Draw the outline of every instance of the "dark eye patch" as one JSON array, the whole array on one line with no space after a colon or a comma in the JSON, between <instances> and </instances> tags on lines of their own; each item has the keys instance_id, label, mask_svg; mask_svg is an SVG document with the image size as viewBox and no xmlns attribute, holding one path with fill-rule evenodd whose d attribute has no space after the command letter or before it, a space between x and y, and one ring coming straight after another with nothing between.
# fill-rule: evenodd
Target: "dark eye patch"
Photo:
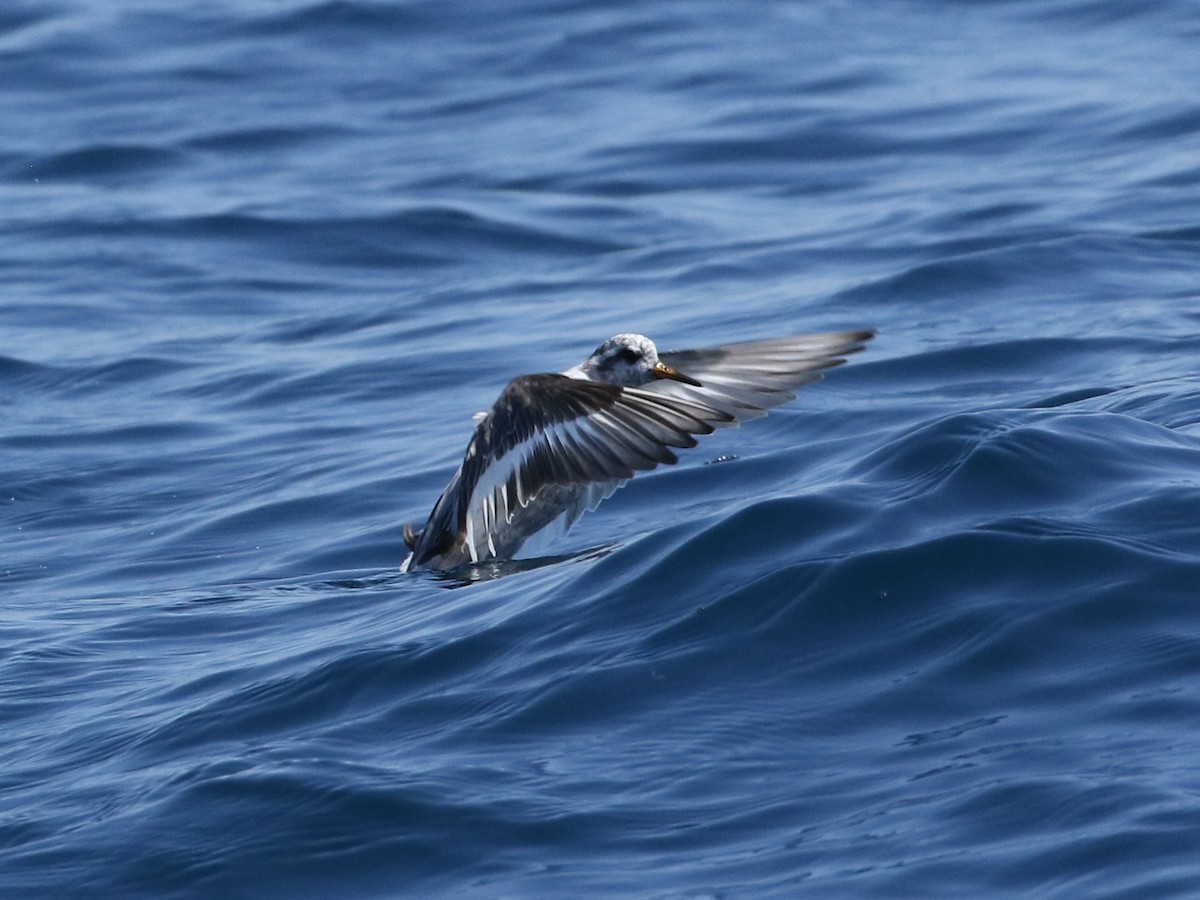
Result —
<instances>
[{"instance_id":1,"label":"dark eye patch","mask_svg":"<svg viewBox=\"0 0 1200 900\"><path fill-rule=\"evenodd\" d=\"M632 364L637 362L640 358L641 354L630 348L626 347L621 350L617 355L618 358L627 363Z\"/></svg>"}]
</instances>

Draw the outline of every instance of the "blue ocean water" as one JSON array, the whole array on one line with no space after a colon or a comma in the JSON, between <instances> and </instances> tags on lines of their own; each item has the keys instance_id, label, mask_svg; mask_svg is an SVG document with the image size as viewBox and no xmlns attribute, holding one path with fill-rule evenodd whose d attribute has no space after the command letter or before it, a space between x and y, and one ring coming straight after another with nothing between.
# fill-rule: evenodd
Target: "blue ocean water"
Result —
<instances>
[{"instance_id":1,"label":"blue ocean water","mask_svg":"<svg viewBox=\"0 0 1200 900\"><path fill-rule=\"evenodd\" d=\"M352 0L8 0L0 14L0 889L4 897L965 897L1168 897L1200 894L1200 253L1200 8L1187 0L939 0L633 4L593 0L422 3ZM766 419L711 436L674 467L637 478L556 544L557 561L482 569L476 582L400 573L402 522L421 522L461 456L476 412L519 372L565 369L614 332L641 331L674 348L860 326L881 330L871 349Z\"/></svg>"}]
</instances>

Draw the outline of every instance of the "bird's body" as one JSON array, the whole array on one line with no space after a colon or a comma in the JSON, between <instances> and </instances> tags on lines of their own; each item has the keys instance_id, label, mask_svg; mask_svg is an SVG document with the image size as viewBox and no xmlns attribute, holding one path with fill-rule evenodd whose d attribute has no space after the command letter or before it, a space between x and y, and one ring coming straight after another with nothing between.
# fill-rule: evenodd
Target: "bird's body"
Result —
<instances>
[{"instance_id":1,"label":"bird's body","mask_svg":"<svg viewBox=\"0 0 1200 900\"><path fill-rule=\"evenodd\" d=\"M873 331L827 333L659 354L653 341L641 335L621 334L606 341L584 362L559 374L533 374L512 379L489 412L480 417L461 464L419 533L405 525L405 540L412 552L402 565L402 571L423 568L443 570L489 559L512 557L529 537L561 517L568 527L585 510L592 509L637 472L678 461L672 449L694 447L695 437L763 415L767 410L795 398L791 390L821 378L822 370L844 363L844 355L861 350Z\"/></svg>"}]
</instances>

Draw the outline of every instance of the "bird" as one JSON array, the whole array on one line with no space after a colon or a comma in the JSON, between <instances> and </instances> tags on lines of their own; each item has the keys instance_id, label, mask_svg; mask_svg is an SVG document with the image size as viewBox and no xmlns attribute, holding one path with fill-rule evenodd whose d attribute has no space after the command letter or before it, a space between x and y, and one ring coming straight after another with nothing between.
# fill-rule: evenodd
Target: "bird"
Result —
<instances>
[{"instance_id":1,"label":"bird","mask_svg":"<svg viewBox=\"0 0 1200 900\"><path fill-rule=\"evenodd\" d=\"M862 330L811 334L660 353L654 341L642 334L620 333L601 343L585 361L558 373L528 374L511 379L489 411L476 413L476 425L460 465L419 531L405 523L402 534L410 552L400 569L446 571L478 563L513 558L527 539L561 518L565 530L639 472L678 462L675 450L695 447L697 437L765 415L767 411L795 398L793 390L823 378L822 371L844 363L847 355L863 350L876 331Z\"/></svg>"}]
</instances>

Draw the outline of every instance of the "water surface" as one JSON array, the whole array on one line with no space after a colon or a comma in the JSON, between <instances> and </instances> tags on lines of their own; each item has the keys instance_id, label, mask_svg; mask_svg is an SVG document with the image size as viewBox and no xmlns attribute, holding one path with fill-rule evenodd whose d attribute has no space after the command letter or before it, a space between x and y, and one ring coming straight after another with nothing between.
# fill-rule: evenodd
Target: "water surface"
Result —
<instances>
[{"instance_id":1,"label":"water surface","mask_svg":"<svg viewBox=\"0 0 1200 900\"><path fill-rule=\"evenodd\" d=\"M683 3L121 2L14 2L0 17L0 534L0 892L25 897L757 896L1192 896L1200 879L1200 613L1199 126L1194 5L1123 0ZM858 326L881 329L870 350L766 419L712 436L673 468L638 478L551 547L548 564L484 567L473 582L399 573L402 522L423 519L463 453L471 420L516 373L566 368L616 331L644 331L668 349Z\"/></svg>"}]
</instances>

